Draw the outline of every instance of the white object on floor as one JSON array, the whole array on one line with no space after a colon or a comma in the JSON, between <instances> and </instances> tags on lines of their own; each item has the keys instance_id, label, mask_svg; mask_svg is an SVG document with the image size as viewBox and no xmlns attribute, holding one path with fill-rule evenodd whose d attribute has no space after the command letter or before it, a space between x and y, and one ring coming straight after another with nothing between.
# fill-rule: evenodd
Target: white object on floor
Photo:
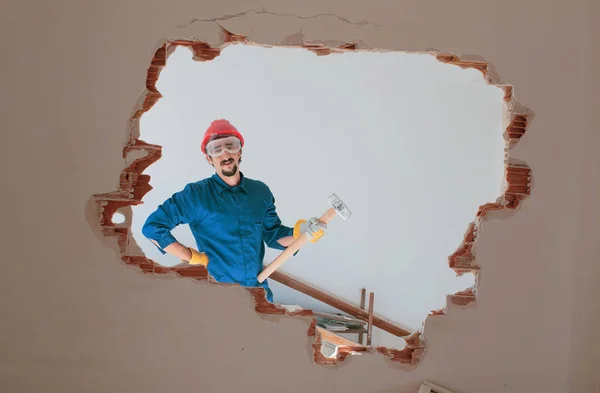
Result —
<instances>
[{"instance_id":1,"label":"white object on floor","mask_svg":"<svg viewBox=\"0 0 600 393\"><path fill-rule=\"evenodd\" d=\"M283 307L289 312L295 312L303 310L303 308L299 305L285 305L281 304L279 305Z\"/></svg>"},{"instance_id":2,"label":"white object on floor","mask_svg":"<svg viewBox=\"0 0 600 393\"><path fill-rule=\"evenodd\" d=\"M432 383L428 381L424 381L421 385L417 393L452 393L452 392L446 389Z\"/></svg>"}]
</instances>

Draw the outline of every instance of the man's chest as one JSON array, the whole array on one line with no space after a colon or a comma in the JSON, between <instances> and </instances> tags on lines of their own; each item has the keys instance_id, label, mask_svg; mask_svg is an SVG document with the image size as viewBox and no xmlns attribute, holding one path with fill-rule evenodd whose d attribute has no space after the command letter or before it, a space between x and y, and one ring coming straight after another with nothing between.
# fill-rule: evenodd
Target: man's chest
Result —
<instances>
[{"instance_id":1,"label":"man's chest","mask_svg":"<svg viewBox=\"0 0 600 393\"><path fill-rule=\"evenodd\" d=\"M236 222L249 220L253 221L262 220L266 213L268 205L266 200L249 194L244 192L225 191L213 199L207 211L206 219L211 221L214 220L222 220Z\"/></svg>"}]
</instances>

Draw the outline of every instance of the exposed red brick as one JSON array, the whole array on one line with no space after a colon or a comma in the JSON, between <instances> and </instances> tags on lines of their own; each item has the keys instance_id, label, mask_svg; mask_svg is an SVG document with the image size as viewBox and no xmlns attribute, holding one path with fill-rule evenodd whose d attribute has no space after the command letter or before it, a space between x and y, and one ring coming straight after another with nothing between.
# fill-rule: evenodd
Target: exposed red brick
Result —
<instances>
[{"instance_id":1,"label":"exposed red brick","mask_svg":"<svg viewBox=\"0 0 600 393\"><path fill-rule=\"evenodd\" d=\"M475 298L475 294L471 288L466 290L457 292L456 294L450 296L450 300L453 304L461 306L464 306L476 300Z\"/></svg>"},{"instance_id":2,"label":"exposed red brick","mask_svg":"<svg viewBox=\"0 0 600 393\"><path fill-rule=\"evenodd\" d=\"M332 53L342 53L348 51L356 51L357 47L356 43L349 43L341 45L336 48L332 48L326 47L320 44L315 44L303 43L302 47L315 53L319 56L328 55Z\"/></svg>"},{"instance_id":3,"label":"exposed red brick","mask_svg":"<svg viewBox=\"0 0 600 393\"><path fill-rule=\"evenodd\" d=\"M438 309L436 310L432 310L428 315L436 316L445 315L445 313L444 309Z\"/></svg>"},{"instance_id":4,"label":"exposed red brick","mask_svg":"<svg viewBox=\"0 0 600 393\"><path fill-rule=\"evenodd\" d=\"M472 254L472 247L476 236L475 233L475 223L471 223L468 228L467 232L465 233L463 242L456 252L449 257L449 267L453 269L458 275L470 272L480 268L474 264L475 257Z\"/></svg>"},{"instance_id":5,"label":"exposed red brick","mask_svg":"<svg viewBox=\"0 0 600 393\"><path fill-rule=\"evenodd\" d=\"M156 266L156 264L155 264L153 273L154 272L156 274L167 274L171 272L172 272L172 270L166 267L160 266Z\"/></svg>"},{"instance_id":6,"label":"exposed red brick","mask_svg":"<svg viewBox=\"0 0 600 393\"><path fill-rule=\"evenodd\" d=\"M210 61L220 55L221 48L213 48L207 43L203 41L177 40L175 40L170 43L171 46L186 46L191 48L195 55L202 61Z\"/></svg>"},{"instance_id":7,"label":"exposed red brick","mask_svg":"<svg viewBox=\"0 0 600 393\"><path fill-rule=\"evenodd\" d=\"M308 332L308 336L311 337L315 336L316 332L316 319L313 319L310 325L309 326Z\"/></svg>"},{"instance_id":8,"label":"exposed red brick","mask_svg":"<svg viewBox=\"0 0 600 393\"><path fill-rule=\"evenodd\" d=\"M207 279L208 275L208 271L204 266L200 265L191 265L184 267L170 267L169 270L177 272L180 276L194 278L199 280L203 280Z\"/></svg>"},{"instance_id":9,"label":"exposed red brick","mask_svg":"<svg viewBox=\"0 0 600 393\"><path fill-rule=\"evenodd\" d=\"M451 64L456 65L464 69L474 68L482 72L486 80L489 78L488 73L488 65L486 62L478 61L465 61L461 60L458 56L449 54L438 54L436 57L438 61Z\"/></svg>"},{"instance_id":10,"label":"exposed red brick","mask_svg":"<svg viewBox=\"0 0 600 393\"><path fill-rule=\"evenodd\" d=\"M145 153L146 155L133 161L128 167L123 170L123 173L132 174L138 174L142 176L146 176L141 174L146 168L161 158L162 154L162 146L150 144L137 139L129 141L123 150L123 156L124 158L130 153L137 151Z\"/></svg>"},{"instance_id":11,"label":"exposed red brick","mask_svg":"<svg viewBox=\"0 0 600 393\"><path fill-rule=\"evenodd\" d=\"M127 265L134 265L139 267L142 271L147 272L154 272L155 263L147 258L142 256L124 256L121 258Z\"/></svg>"},{"instance_id":12,"label":"exposed red brick","mask_svg":"<svg viewBox=\"0 0 600 393\"><path fill-rule=\"evenodd\" d=\"M357 47L356 43L347 43L349 44L345 44L338 47L341 49L350 50L354 51L358 48Z\"/></svg>"},{"instance_id":13,"label":"exposed red brick","mask_svg":"<svg viewBox=\"0 0 600 393\"><path fill-rule=\"evenodd\" d=\"M274 314L285 315L286 311L283 307L279 307L274 304L267 301L266 296L266 291L261 287L255 288L246 288L253 296L255 301L255 310L260 313L267 314Z\"/></svg>"},{"instance_id":14,"label":"exposed red brick","mask_svg":"<svg viewBox=\"0 0 600 393\"><path fill-rule=\"evenodd\" d=\"M137 182L133 185L133 189L132 196L133 194L133 199L137 201L141 201L144 195L154 188L149 184L150 179L150 175L139 175Z\"/></svg>"},{"instance_id":15,"label":"exposed red brick","mask_svg":"<svg viewBox=\"0 0 600 393\"><path fill-rule=\"evenodd\" d=\"M393 361L405 364L409 364L413 365L418 363L420 360L424 350L424 344L420 338L421 332L417 332L405 340L406 344L405 348L401 350L392 349L384 347L377 347L378 352L388 357Z\"/></svg>"},{"instance_id":16,"label":"exposed red brick","mask_svg":"<svg viewBox=\"0 0 600 393\"><path fill-rule=\"evenodd\" d=\"M246 36L239 34L235 34L221 27L223 35L224 35L224 41L228 43L233 42L241 42L245 43L248 41Z\"/></svg>"},{"instance_id":17,"label":"exposed red brick","mask_svg":"<svg viewBox=\"0 0 600 393\"><path fill-rule=\"evenodd\" d=\"M513 96L513 87L509 85L502 86L502 87L505 93L504 97L504 101L508 103L512 100Z\"/></svg>"},{"instance_id":18,"label":"exposed red brick","mask_svg":"<svg viewBox=\"0 0 600 393\"><path fill-rule=\"evenodd\" d=\"M477 214L477 218L483 218L489 211L496 210L501 210L504 208L502 204L498 203L487 203L485 204L480 206L480 207Z\"/></svg>"},{"instance_id":19,"label":"exposed red brick","mask_svg":"<svg viewBox=\"0 0 600 393\"><path fill-rule=\"evenodd\" d=\"M166 64L166 57L167 43L165 43L156 51L153 57L149 69L148 67L146 82L146 87L148 91L145 98L141 109L136 111L133 116L134 119L140 118L143 113L148 111L162 96L156 88L156 80L157 82L161 70Z\"/></svg>"},{"instance_id":20,"label":"exposed red brick","mask_svg":"<svg viewBox=\"0 0 600 393\"><path fill-rule=\"evenodd\" d=\"M320 45L314 44L303 44L302 46L306 49L311 51L315 53L319 56L327 55L332 53L332 52L331 48L327 48Z\"/></svg>"},{"instance_id":21,"label":"exposed red brick","mask_svg":"<svg viewBox=\"0 0 600 393\"><path fill-rule=\"evenodd\" d=\"M527 124L527 117L524 115L516 115L509 125L506 130L510 139L513 139L517 140L521 138L524 134L526 130Z\"/></svg>"},{"instance_id":22,"label":"exposed red brick","mask_svg":"<svg viewBox=\"0 0 600 393\"><path fill-rule=\"evenodd\" d=\"M260 313L267 314L273 314L293 316L313 316L313 310L305 309L291 312L284 308L276 305L267 301L266 297L266 293L263 287L249 287L245 289L247 289L252 295L254 299L255 303L255 310Z\"/></svg>"},{"instance_id":23,"label":"exposed red brick","mask_svg":"<svg viewBox=\"0 0 600 393\"><path fill-rule=\"evenodd\" d=\"M129 238L128 228L113 228L117 241L121 255L125 255L126 253L126 248L128 244Z\"/></svg>"},{"instance_id":24,"label":"exposed red brick","mask_svg":"<svg viewBox=\"0 0 600 393\"><path fill-rule=\"evenodd\" d=\"M513 209L517 207L526 196L530 195L531 173L530 168L522 166L507 166L506 173L507 189L504 196L506 203L506 207Z\"/></svg>"}]
</instances>

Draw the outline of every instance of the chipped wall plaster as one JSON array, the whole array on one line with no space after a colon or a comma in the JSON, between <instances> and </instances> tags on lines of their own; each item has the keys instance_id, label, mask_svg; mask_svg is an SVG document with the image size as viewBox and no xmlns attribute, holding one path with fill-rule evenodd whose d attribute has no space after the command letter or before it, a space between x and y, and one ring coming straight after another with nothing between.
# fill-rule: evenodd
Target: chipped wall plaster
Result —
<instances>
[{"instance_id":1,"label":"chipped wall plaster","mask_svg":"<svg viewBox=\"0 0 600 393\"><path fill-rule=\"evenodd\" d=\"M182 276L215 282L204 269L175 267L163 267L142 253L132 254L129 245L135 242L130 225L118 227L113 225L111 220L114 210L127 205L135 206L140 204L145 193L149 188L149 175L141 173L160 157L157 152L163 148L153 145L152 150L145 156L125 167L120 177L121 181L119 189L113 192L94 195L98 228L104 237L114 237L122 260L127 264L137 266L145 273L158 274L169 274L175 272ZM454 254L450 256L450 265L458 274L473 273L477 280L480 271L472 251L480 231L481 223L488 211L505 209L514 210L528 194L531 177L529 168L523 164L515 164L509 152L526 130L526 115L514 111L513 87L502 86L505 91L504 101L509 106L508 117L514 119L505 130L506 141L505 190L495 203L486 203L481 206L466 236L465 241ZM223 42L215 48L201 40L168 40L158 48L149 67L146 85L147 89L137 108L133 112L129 144L124 149L124 155L133 149L148 150L149 144L139 137L139 120L143 114L151 110L162 97L162 93L157 89L157 82L170 54L175 47L186 46L194 53L194 57L203 61L213 61L220 53L223 48L233 42L241 42L251 43L245 36L231 32L220 27ZM396 339L382 342L390 348L379 348L380 353L390 356L392 360L408 364L417 364L421 359L423 351L422 328L420 327L411 334L405 330L402 334L405 342L403 349ZM491 83L487 63L479 61L463 61L455 55L436 55L439 61L456 65L463 68L474 68L482 72L485 81ZM291 314L280 307L265 302L262 289L249 289L254 296L258 312L272 314ZM477 287L473 287L448 296L450 303L455 306L466 306L475 301ZM350 45L341 45L333 49L325 48L319 45L310 45L308 50L313 50L319 55L326 55L332 52L355 51ZM437 317L446 313L445 309L431 311L432 317ZM312 315L311 310L304 310L300 313L294 312L294 315ZM318 362L323 361L316 349L314 359ZM315 349L321 347L317 337ZM522 132L514 132L519 126ZM418 344L413 346L416 336ZM383 327L380 322L377 327Z\"/></svg>"},{"instance_id":2,"label":"chipped wall plaster","mask_svg":"<svg viewBox=\"0 0 600 393\"><path fill-rule=\"evenodd\" d=\"M114 188L123 163L116 160L132 105L144 86L146 68L157 43L174 31L189 38L211 36L209 27L176 29L195 15L214 17L261 6L253 3L199 3L180 0L168 4L132 1L114 9L109 3L86 4L75 2L52 4L11 3L0 25L8 39L0 44L10 56L4 59L2 116L7 133L3 144L2 167L8 169L3 197L6 208L4 236L7 240L0 306L6 321L0 327L2 346L0 381L3 390L122 391L196 391L201 377L204 391L231 391L266 383L261 375L269 370L269 386L294 391L416 391L422 378L438 382L454 391L568 391L568 374L579 388L594 388L597 376L582 368L569 368L593 358L592 330L571 322L586 309L594 311L594 298L574 290L573 273L576 249L578 278L597 274L597 265L589 263L599 250L592 236L596 223L582 214L597 215L598 207L590 202L579 212L568 208L573 201L591 202L598 197L598 181L591 169L599 163L591 147L598 142L588 104L594 96L583 85L599 81L590 65L597 54L583 39L593 32L585 8L563 3L530 2L437 4L435 14L423 2L411 2L391 7L382 3L359 4L310 2L281 4L273 11L306 16L331 12L353 21L367 19L383 26L345 24L328 15L309 19L261 14L222 21L227 29L266 44L276 44L301 32L305 40L327 42L363 42L367 47L422 51L433 48L469 59L472 54L491 63L496 80L514 85L517 100L536 112L526 134L512 153L529 164L535 174L534 192L517 214L507 220L492 212L478 246L477 257L486 274L479 284L476 306L451 311L427 322L427 357L410 372L378 355L351 357L332 370L310 363L311 341L306 338L307 321L256 315L246 291L230 291L189 280L153 279L122 267L109 245L100 244L84 221L83 205L91 194ZM571 55L563 61L545 61L556 47ZM580 335L568 335L572 325ZM576 78L563 72L569 66ZM215 339L217 334L227 333L226 339ZM219 297L219 305L205 299ZM281 348L289 348L281 362ZM597 317L588 321L599 326ZM243 329L234 324L242 319Z\"/></svg>"}]
</instances>

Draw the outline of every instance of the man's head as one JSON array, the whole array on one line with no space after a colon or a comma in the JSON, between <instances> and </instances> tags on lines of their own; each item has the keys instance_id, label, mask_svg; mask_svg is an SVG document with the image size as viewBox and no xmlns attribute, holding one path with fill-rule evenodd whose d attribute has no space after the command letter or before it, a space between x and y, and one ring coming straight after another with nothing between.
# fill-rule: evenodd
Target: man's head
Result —
<instances>
[{"instance_id":1,"label":"man's head","mask_svg":"<svg viewBox=\"0 0 600 393\"><path fill-rule=\"evenodd\" d=\"M238 167L241 162L241 157L244 140L242 136L233 125L223 118L212 122L208 129L206 130L201 147L206 156L207 161L214 167L217 172L227 177L235 176L238 171Z\"/></svg>"}]
</instances>

